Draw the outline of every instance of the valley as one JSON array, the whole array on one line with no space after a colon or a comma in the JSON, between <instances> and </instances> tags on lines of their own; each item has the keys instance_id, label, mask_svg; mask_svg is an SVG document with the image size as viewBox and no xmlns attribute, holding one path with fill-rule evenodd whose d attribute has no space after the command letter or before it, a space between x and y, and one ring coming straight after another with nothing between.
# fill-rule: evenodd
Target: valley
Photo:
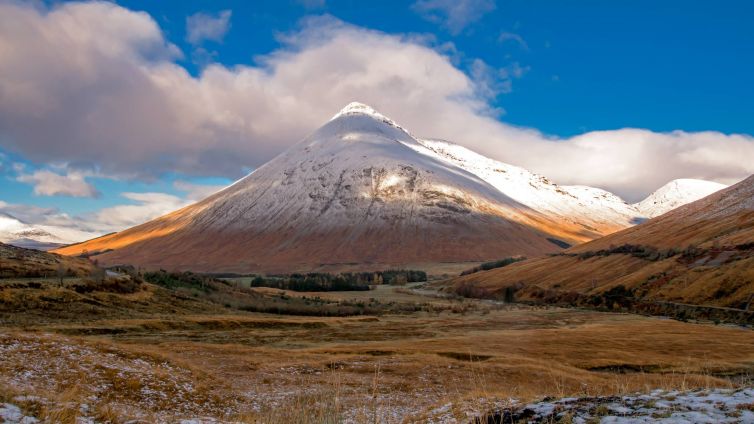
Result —
<instances>
[{"instance_id":1,"label":"valley","mask_svg":"<svg viewBox=\"0 0 754 424\"><path fill-rule=\"evenodd\" d=\"M242 179L200 201L134 227L44 252L0 243L0 420L12 423L409 423L594 422L667 420L721 422L754 421L754 341L752 220L754 176L731 186L691 179L673 180L638 203L628 203L612 193L594 187L559 185L524 169L484 157L464 147L442 140L420 138L365 104L351 103L314 133ZM31 229L8 214L2 239L17 243Z\"/></svg>"},{"instance_id":2,"label":"valley","mask_svg":"<svg viewBox=\"0 0 754 424\"><path fill-rule=\"evenodd\" d=\"M96 422L136 420L151 422L176 422L182 419L200 422L468 422L477 416L552 396L559 398L627 395L656 389L684 391L692 388L733 389L751 384L754 335L749 329L710 323L686 323L668 319L544 306L529 306L445 296L420 282L404 286L380 285L369 291L306 293L262 288L243 293L270 299L318 299L372 309L368 312L341 316L302 316L248 312L224 305L225 300L144 283L140 289L81 292L47 282L39 289L0 282L0 349L4 358L0 367L0 401L18 406L25 414L55 422L67 422L75 417L89 417Z\"/></svg>"},{"instance_id":3,"label":"valley","mask_svg":"<svg viewBox=\"0 0 754 424\"><path fill-rule=\"evenodd\" d=\"M376 2L317 0L258 1L0 0L0 424L754 424L754 97L750 73L754 59L754 2L581 1L423 0Z\"/></svg>"}]
</instances>

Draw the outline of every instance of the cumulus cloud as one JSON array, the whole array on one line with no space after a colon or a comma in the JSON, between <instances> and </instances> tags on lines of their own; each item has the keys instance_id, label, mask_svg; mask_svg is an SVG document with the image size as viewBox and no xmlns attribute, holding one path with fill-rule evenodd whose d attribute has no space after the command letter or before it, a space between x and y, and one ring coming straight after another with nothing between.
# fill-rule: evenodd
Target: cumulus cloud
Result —
<instances>
[{"instance_id":1,"label":"cumulus cloud","mask_svg":"<svg viewBox=\"0 0 754 424\"><path fill-rule=\"evenodd\" d=\"M54 172L49 170L38 170L28 174L21 174L17 177L17 181L34 185L34 194L42 196L53 196L58 195L76 197L98 197L100 194L93 185L85 180L86 174L75 171L70 171L63 175Z\"/></svg>"},{"instance_id":2,"label":"cumulus cloud","mask_svg":"<svg viewBox=\"0 0 754 424\"><path fill-rule=\"evenodd\" d=\"M221 42L230 28L230 21L232 14L232 10L224 10L214 14L199 12L187 17L186 22L186 40L192 44L199 44L207 40Z\"/></svg>"},{"instance_id":3,"label":"cumulus cloud","mask_svg":"<svg viewBox=\"0 0 754 424\"><path fill-rule=\"evenodd\" d=\"M496 6L494 0L418 0L412 5L412 9L418 13L424 18L432 22L439 23L446 27L451 33L456 34L460 32L470 24L478 20L485 14L494 10Z\"/></svg>"},{"instance_id":4,"label":"cumulus cloud","mask_svg":"<svg viewBox=\"0 0 754 424\"><path fill-rule=\"evenodd\" d=\"M472 61L466 74L430 38L387 34L350 25L326 16L303 20L298 30L280 37L280 48L249 65L230 68L210 63L196 78L175 62L180 52L168 42L151 16L107 3L66 3L45 11L11 3L0 3L0 145L40 163L59 161L99 168L104 174L151 179L167 172L235 178L268 160L324 123L341 107L354 100L368 103L421 136L450 139L494 158L531 169L564 184L587 184L611 190L633 201L674 178L699 178L731 183L754 172L754 140L750 135L682 132L659 133L638 129L592 132L566 139L544 135L533 129L515 127L499 121L500 111L491 106L491 98L510 89L510 80L525 73L527 68L513 63L502 72Z\"/></svg>"}]
</instances>

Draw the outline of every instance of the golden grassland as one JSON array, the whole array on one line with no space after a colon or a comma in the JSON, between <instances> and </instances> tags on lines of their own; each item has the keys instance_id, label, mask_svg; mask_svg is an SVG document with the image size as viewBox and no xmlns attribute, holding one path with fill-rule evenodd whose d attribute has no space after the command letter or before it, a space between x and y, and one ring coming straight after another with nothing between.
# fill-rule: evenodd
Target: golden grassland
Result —
<instances>
[{"instance_id":1,"label":"golden grassland","mask_svg":"<svg viewBox=\"0 0 754 424\"><path fill-rule=\"evenodd\" d=\"M384 286L368 292L295 293L266 289L234 292L233 296L250 295L289 302L345 302L349 305L367 305L374 314L342 317L295 316L245 312L210 299L146 284L131 293L77 292L68 287L4 288L0 291L0 402L11 401L28 413L51 422L75 422L76 417L87 416L99 421L122 422L133 418L148 422L174 422L180 418L212 416L235 422L404 422L453 417L462 420L513 400L529 401L547 396L588 396L627 393L658 388L727 387L749 384L754 370L754 331L743 328L583 310L501 304L489 301L433 297L431 292Z\"/></svg>"},{"instance_id":2,"label":"golden grassland","mask_svg":"<svg viewBox=\"0 0 754 424\"><path fill-rule=\"evenodd\" d=\"M585 258L563 255L528 260L500 268L459 277L444 285L477 297L502 297L506 290L513 290L517 300L538 301L544 296L556 301L568 299L571 294L588 297L602 294L619 286L633 291L632 295L638 299L648 301L663 301L699 305L745 309L749 305L754 294L754 248L744 251L722 247L714 250L701 250L697 257L685 261L680 253L669 258L654 261L635 257L628 254L614 254Z\"/></svg>"}]
</instances>

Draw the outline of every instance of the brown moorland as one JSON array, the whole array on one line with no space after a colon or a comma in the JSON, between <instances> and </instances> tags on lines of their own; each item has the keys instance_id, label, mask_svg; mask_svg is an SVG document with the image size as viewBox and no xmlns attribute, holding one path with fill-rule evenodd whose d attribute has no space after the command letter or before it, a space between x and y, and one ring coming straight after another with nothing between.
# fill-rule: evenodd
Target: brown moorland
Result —
<instances>
[{"instance_id":1,"label":"brown moorland","mask_svg":"<svg viewBox=\"0 0 754 424\"><path fill-rule=\"evenodd\" d=\"M750 384L754 361L754 334L749 329L690 323L626 314L504 304L482 300L447 298L429 290L384 285L367 292L296 293L270 289L246 289L230 282L206 281L200 285L168 288L140 282L134 286L103 285L103 290L76 290L80 282L67 282L64 288L43 279L41 287L0 284L0 355L0 400L16 403L26 413L54 422L74 422L78 416L116 423L131 419L153 422L174 422L182 418L211 417L239 422L398 422L456 417L462 421L491 407L550 396L588 396L627 393L658 388L729 387ZM341 308L345 316L297 316L244 311L271 302L279 313L293 313L307 307L323 311L330 307Z\"/></svg>"},{"instance_id":2,"label":"brown moorland","mask_svg":"<svg viewBox=\"0 0 754 424\"><path fill-rule=\"evenodd\" d=\"M32 249L27 249L0 243L0 278L51 277L60 274L71 277L76 276L80 277L92 275L96 268L93 263L85 259L40 251Z\"/></svg>"}]
</instances>

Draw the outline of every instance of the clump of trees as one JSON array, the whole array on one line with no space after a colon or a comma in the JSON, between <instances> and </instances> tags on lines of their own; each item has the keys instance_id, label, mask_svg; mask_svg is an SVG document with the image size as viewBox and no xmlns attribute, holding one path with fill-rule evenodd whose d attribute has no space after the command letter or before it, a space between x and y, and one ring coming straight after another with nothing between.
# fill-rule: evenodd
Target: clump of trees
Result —
<instances>
[{"instance_id":1,"label":"clump of trees","mask_svg":"<svg viewBox=\"0 0 754 424\"><path fill-rule=\"evenodd\" d=\"M524 257L509 257L500 260L487 262L480 264L480 265L464 271L460 275L462 276L472 274L477 272L489 270L506 266L527 259Z\"/></svg>"},{"instance_id":2,"label":"clump of trees","mask_svg":"<svg viewBox=\"0 0 754 424\"><path fill-rule=\"evenodd\" d=\"M153 284L162 286L171 289L183 288L194 289L206 292L217 290L217 284L230 285L226 282L213 277L189 272L170 272L163 270L158 271L147 271L142 274L143 280Z\"/></svg>"},{"instance_id":3,"label":"clump of trees","mask_svg":"<svg viewBox=\"0 0 754 424\"><path fill-rule=\"evenodd\" d=\"M579 259L588 259L592 257L599 256L603 257L615 254L627 254L634 257L650 261L657 261L669 258L681 253L681 250L673 248L662 250L649 246L626 244L618 246L611 246L607 249L603 249L596 251L589 251L578 254Z\"/></svg>"},{"instance_id":4,"label":"clump of trees","mask_svg":"<svg viewBox=\"0 0 754 424\"><path fill-rule=\"evenodd\" d=\"M635 294L633 289L629 289L622 285L618 285L603 293L594 295L593 295L590 302L593 306L610 310L615 310L628 309L632 307L635 301Z\"/></svg>"},{"instance_id":5,"label":"clump of trees","mask_svg":"<svg viewBox=\"0 0 754 424\"><path fill-rule=\"evenodd\" d=\"M383 284L398 285L406 283L419 282L427 282L427 276L426 272L419 270L387 270L374 273L372 273L377 275Z\"/></svg>"},{"instance_id":6,"label":"clump of trees","mask_svg":"<svg viewBox=\"0 0 754 424\"><path fill-rule=\"evenodd\" d=\"M427 275L425 271L411 270L386 270L388 271L331 274L327 273L296 273L288 275L256 276L250 282L251 287L269 287L287 290L300 291L356 291L369 290L371 285L384 284L394 284L398 285L413 282L422 282L427 281Z\"/></svg>"}]
</instances>

